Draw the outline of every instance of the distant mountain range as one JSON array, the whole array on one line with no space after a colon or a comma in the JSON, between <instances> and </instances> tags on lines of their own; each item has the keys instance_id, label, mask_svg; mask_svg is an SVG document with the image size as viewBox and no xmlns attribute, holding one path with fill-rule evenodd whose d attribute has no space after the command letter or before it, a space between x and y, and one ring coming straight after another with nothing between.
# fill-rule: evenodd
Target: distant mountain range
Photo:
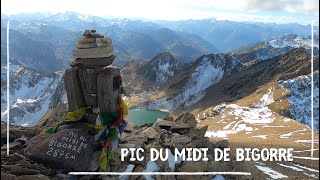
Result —
<instances>
[{"instance_id":1,"label":"distant mountain range","mask_svg":"<svg viewBox=\"0 0 320 180\"><path fill-rule=\"evenodd\" d=\"M5 52L6 30L7 20L10 19L10 28L16 32L20 32L19 36L14 35L13 43L23 41L28 38L32 40L27 43L21 43L19 47L12 47L11 51L11 55L15 60L19 64L38 71L45 72L52 72L66 68L71 60L71 52L75 45L76 40L81 36L81 31L88 29L95 29L100 33L105 35L113 39L113 44L117 58L116 65L121 67L129 61L135 59L149 61L159 53L164 52L169 52L180 62L190 62L205 54L231 51L257 43L286 35L293 34L308 38L310 34L310 26L304 26L297 24L281 24L249 23L225 21L218 21L214 19L174 21L173 22L161 21L147 22L147 21L123 19L105 19L100 17L80 14L73 12L66 12L52 15L47 13L18 14L10 17L5 15L1 16L2 32L2 63L6 57ZM48 54L48 59L55 64L48 67L45 60L41 57L41 53ZM22 49L30 49L32 45L38 52L33 49L28 52Z\"/></svg>"}]
</instances>

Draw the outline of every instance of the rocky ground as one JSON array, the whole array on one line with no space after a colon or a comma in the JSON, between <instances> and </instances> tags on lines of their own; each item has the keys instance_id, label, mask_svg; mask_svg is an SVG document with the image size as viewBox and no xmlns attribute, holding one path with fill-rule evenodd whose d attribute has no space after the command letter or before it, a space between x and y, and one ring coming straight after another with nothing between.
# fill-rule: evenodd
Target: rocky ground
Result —
<instances>
[{"instance_id":1,"label":"rocky ground","mask_svg":"<svg viewBox=\"0 0 320 180\"><path fill-rule=\"evenodd\" d=\"M145 149L145 160L131 162L128 157L122 162L119 156L110 162L110 171L115 172L140 172L144 171L173 172L196 172L225 171L231 172L236 171L246 171L246 166L241 162L236 162L232 159L228 162L221 162L213 161L213 148L218 148L223 149L229 147L228 140L223 140L213 143L204 137L208 129L208 125L201 128L196 128L197 123L193 114L183 114L176 119L167 116L164 120L160 119L153 125L145 125L141 127L134 127L129 123L126 130L122 135L119 144L119 148L141 148ZM68 174L67 170L94 171L98 171L98 163L99 151L95 151L92 145L89 141L94 141L88 136L83 134L85 140L88 145L85 151L80 150L80 158L76 157L75 163L69 158L53 158L50 154L48 147L52 140L67 136L71 131L80 135L83 131L84 126L61 127L55 134L39 134L42 127L39 125L32 127L24 127L10 126L10 131L9 156L7 152L6 136L7 138L6 124L1 124L1 160L1 179L8 179L13 180L17 179L26 180L37 179L41 180L50 179L139 179L150 179L150 177L138 176L94 176L75 176ZM174 161L172 154L174 148L188 148L186 147L199 148L209 148L208 158L208 162L198 161L200 162ZM164 148L172 149L168 161L162 161L158 160L154 162L149 159L149 151L152 147L157 149ZM215 176L157 176L152 177L156 179L211 179ZM231 176L224 176L224 178L231 179L251 179L246 176L241 177ZM223 178L221 175L214 178ZM65 157L64 153L60 156Z\"/></svg>"},{"instance_id":2,"label":"rocky ground","mask_svg":"<svg viewBox=\"0 0 320 180\"><path fill-rule=\"evenodd\" d=\"M272 82L260 87L260 88L250 95L239 100L221 104L207 109L203 111L194 112L197 116L198 121L197 128L208 126L208 130L205 136L209 138L213 143L223 139L228 140L232 149L240 147L255 148L293 148L294 162L248 162L247 167L254 177L261 177L261 179L319 179L319 132L314 130L314 146L313 157L311 157L312 132L311 128L304 124L298 122L290 117L289 110L290 105L287 99L288 91L280 86L276 82Z\"/></svg>"}]
</instances>

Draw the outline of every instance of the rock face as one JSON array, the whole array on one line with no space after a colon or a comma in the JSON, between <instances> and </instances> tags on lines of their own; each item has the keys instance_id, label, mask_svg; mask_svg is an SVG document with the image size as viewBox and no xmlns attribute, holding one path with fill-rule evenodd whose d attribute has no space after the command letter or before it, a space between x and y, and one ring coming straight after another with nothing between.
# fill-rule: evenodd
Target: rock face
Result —
<instances>
[{"instance_id":1,"label":"rock face","mask_svg":"<svg viewBox=\"0 0 320 180\"><path fill-rule=\"evenodd\" d=\"M89 165L93 155L93 143L94 141L92 136L88 134L88 130L84 127L82 128L72 129L68 129L62 130L56 133L51 135L43 141L34 142L28 146L25 151L27 157L31 159L36 161L45 163L53 167L56 167L71 171L84 171L88 170L88 165Z\"/></svg>"}]
</instances>

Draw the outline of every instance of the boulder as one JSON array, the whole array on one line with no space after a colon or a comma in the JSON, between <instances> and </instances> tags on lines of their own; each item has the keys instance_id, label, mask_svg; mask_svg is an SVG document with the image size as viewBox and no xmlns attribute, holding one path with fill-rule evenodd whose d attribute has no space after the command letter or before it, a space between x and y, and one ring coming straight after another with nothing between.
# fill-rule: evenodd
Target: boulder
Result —
<instances>
[{"instance_id":1,"label":"boulder","mask_svg":"<svg viewBox=\"0 0 320 180\"><path fill-rule=\"evenodd\" d=\"M9 155L10 158L15 161L20 161L25 159L27 158L23 155L16 152L14 153Z\"/></svg>"},{"instance_id":2,"label":"boulder","mask_svg":"<svg viewBox=\"0 0 320 180\"><path fill-rule=\"evenodd\" d=\"M186 161L181 164L180 172L208 172L212 171L211 163L207 161ZM200 180L204 180L211 179L210 176L177 176L177 180L191 180L195 179Z\"/></svg>"},{"instance_id":3,"label":"boulder","mask_svg":"<svg viewBox=\"0 0 320 180\"><path fill-rule=\"evenodd\" d=\"M29 161L25 160L21 160L19 163L21 167L26 168L32 168L33 166Z\"/></svg>"},{"instance_id":4,"label":"boulder","mask_svg":"<svg viewBox=\"0 0 320 180\"><path fill-rule=\"evenodd\" d=\"M22 142L16 141L12 141L14 142L10 142L9 145L9 149L12 150L17 150L21 149L23 145ZM1 146L1 150L6 150L7 148L7 144L5 144Z\"/></svg>"},{"instance_id":5,"label":"boulder","mask_svg":"<svg viewBox=\"0 0 320 180\"><path fill-rule=\"evenodd\" d=\"M132 123L128 121L127 120L127 125L125 131L128 132L132 132L134 129L134 127Z\"/></svg>"},{"instance_id":6,"label":"boulder","mask_svg":"<svg viewBox=\"0 0 320 180\"><path fill-rule=\"evenodd\" d=\"M90 161L89 171L96 171L99 167L99 160L101 153L101 151L99 150L97 151L95 151L92 158L91 163Z\"/></svg>"},{"instance_id":7,"label":"boulder","mask_svg":"<svg viewBox=\"0 0 320 180\"><path fill-rule=\"evenodd\" d=\"M137 134L132 134L131 136L127 136L125 139L125 140L127 143L128 144L135 144L135 147L138 148L139 148L148 141L146 137L140 133L135 133Z\"/></svg>"},{"instance_id":8,"label":"boulder","mask_svg":"<svg viewBox=\"0 0 320 180\"><path fill-rule=\"evenodd\" d=\"M222 140L218 141L215 145L216 147L221 149L228 148L229 147L229 143L228 140Z\"/></svg>"},{"instance_id":9,"label":"boulder","mask_svg":"<svg viewBox=\"0 0 320 180\"><path fill-rule=\"evenodd\" d=\"M19 180L50 180L50 178L46 176L41 174L36 174L38 175L24 175L19 177Z\"/></svg>"},{"instance_id":10,"label":"boulder","mask_svg":"<svg viewBox=\"0 0 320 180\"><path fill-rule=\"evenodd\" d=\"M28 138L32 137L38 134L40 129L41 128L35 127L10 127L9 133L9 137L12 139L16 139L24 136ZM5 129L1 129L1 138L6 138L7 136L7 130Z\"/></svg>"},{"instance_id":11,"label":"boulder","mask_svg":"<svg viewBox=\"0 0 320 180\"><path fill-rule=\"evenodd\" d=\"M135 167L133 171L134 172L144 172L142 171L146 168L142 167L144 166L139 165L135 166ZM133 176L130 176L129 180L136 180L141 176L138 175L134 176L136 175L131 175Z\"/></svg>"},{"instance_id":12,"label":"boulder","mask_svg":"<svg viewBox=\"0 0 320 180\"><path fill-rule=\"evenodd\" d=\"M141 132L147 139L151 140L155 139L158 133L157 134L157 130L156 132L152 127L150 127L146 129Z\"/></svg>"},{"instance_id":13,"label":"boulder","mask_svg":"<svg viewBox=\"0 0 320 180\"><path fill-rule=\"evenodd\" d=\"M1 172L1 180L18 180L20 179L16 176L12 174L6 174Z\"/></svg>"},{"instance_id":14,"label":"boulder","mask_svg":"<svg viewBox=\"0 0 320 180\"><path fill-rule=\"evenodd\" d=\"M184 135L181 135L177 133L173 133L172 138L170 142L170 146L173 148L179 148L177 149L187 148L191 147L192 143L191 145L191 140L188 136Z\"/></svg>"},{"instance_id":15,"label":"boulder","mask_svg":"<svg viewBox=\"0 0 320 180\"><path fill-rule=\"evenodd\" d=\"M208 125L205 126L199 129L194 128L193 130L192 128L188 134L189 137L193 139L198 138L196 137L200 137L203 138L208 129Z\"/></svg>"},{"instance_id":16,"label":"boulder","mask_svg":"<svg viewBox=\"0 0 320 180\"><path fill-rule=\"evenodd\" d=\"M179 122L183 123L188 124L192 127L195 128L197 124L197 122L193 114L187 113L185 113L181 115L175 120L175 122Z\"/></svg>"},{"instance_id":17,"label":"boulder","mask_svg":"<svg viewBox=\"0 0 320 180\"><path fill-rule=\"evenodd\" d=\"M78 58L72 61L70 65L73 67L75 66L87 68L99 68L110 65L115 60L115 56L111 55L113 56L108 57L98 58Z\"/></svg>"},{"instance_id":18,"label":"boulder","mask_svg":"<svg viewBox=\"0 0 320 180\"><path fill-rule=\"evenodd\" d=\"M172 116L168 115L167 115L161 119L169 121L174 121L174 118Z\"/></svg>"},{"instance_id":19,"label":"boulder","mask_svg":"<svg viewBox=\"0 0 320 180\"><path fill-rule=\"evenodd\" d=\"M40 172L41 171L32 169L20 167L19 165L2 165L1 167L7 170L11 173L15 175L27 175L40 174Z\"/></svg>"},{"instance_id":20,"label":"boulder","mask_svg":"<svg viewBox=\"0 0 320 180\"><path fill-rule=\"evenodd\" d=\"M192 127L189 125L184 123L178 122L169 121L160 119L159 119L155 122L154 127L159 127L166 130L182 134L187 134Z\"/></svg>"},{"instance_id":21,"label":"boulder","mask_svg":"<svg viewBox=\"0 0 320 180\"><path fill-rule=\"evenodd\" d=\"M68 129L62 130L56 133L51 135L45 139L41 141L35 141L31 144L26 147L25 152L26 156L35 161L44 163L51 167L61 168L70 171L87 171L89 167L93 154L93 136L89 135L88 130L86 126L75 129Z\"/></svg>"}]
</instances>

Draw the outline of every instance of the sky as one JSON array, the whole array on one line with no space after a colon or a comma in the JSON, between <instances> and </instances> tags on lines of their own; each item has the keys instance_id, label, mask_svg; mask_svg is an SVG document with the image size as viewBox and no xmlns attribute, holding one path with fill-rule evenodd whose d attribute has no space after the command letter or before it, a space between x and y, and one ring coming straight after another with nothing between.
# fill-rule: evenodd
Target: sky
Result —
<instances>
[{"instance_id":1,"label":"sky","mask_svg":"<svg viewBox=\"0 0 320 180\"><path fill-rule=\"evenodd\" d=\"M200 19L215 18L219 20L247 21L285 23L291 23L310 24L312 20L319 20L319 0L1 0L1 12L8 15L12 15L20 13L41 12L45 12L56 13L60 12L71 11L104 17L133 18L153 20L171 20Z\"/></svg>"}]
</instances>

